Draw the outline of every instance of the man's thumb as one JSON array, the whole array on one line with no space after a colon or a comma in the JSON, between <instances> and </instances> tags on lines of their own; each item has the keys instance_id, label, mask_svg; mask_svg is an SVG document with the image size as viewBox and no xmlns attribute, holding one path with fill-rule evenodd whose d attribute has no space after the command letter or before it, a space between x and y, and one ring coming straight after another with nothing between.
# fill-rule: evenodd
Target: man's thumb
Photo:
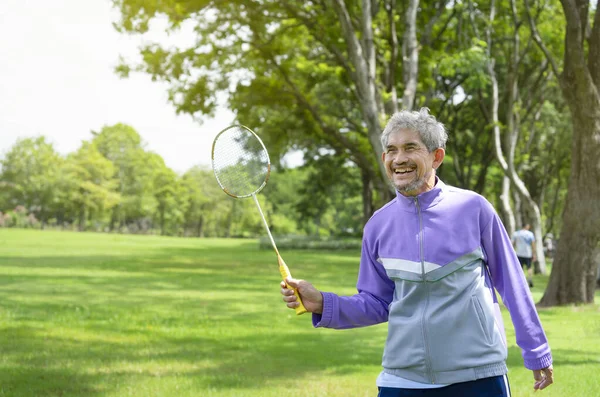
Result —
<instances>
[{"instance_id":1,"label":"man's thumb","mask_svg":"<svg viewBox=\"0 0 600 397\"><path fill-rule=\"evenodd\" d=\"M301 280L299 280L289 277L288 276L285 280L287 285L296 289L297 289Z\"/></svg>"}]
</instances>

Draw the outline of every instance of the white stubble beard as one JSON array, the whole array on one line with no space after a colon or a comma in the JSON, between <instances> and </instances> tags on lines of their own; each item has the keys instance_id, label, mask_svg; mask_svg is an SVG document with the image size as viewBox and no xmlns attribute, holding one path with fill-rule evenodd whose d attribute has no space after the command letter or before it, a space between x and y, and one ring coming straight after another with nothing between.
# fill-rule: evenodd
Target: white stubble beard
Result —
<instances>
[{"instance_id":1,"label":"white stubble beard","mask_svg":"<svg viewBox=\"0 0 600 397\"><path fill-rule=\"evenodd\" d=\"M401 187L396 186L396 189L399 193L404 194L420 189L426 182L425 179L417 179Z\"/></svg>"},{"instance_id":2,"label":"white stubble beard","mask_svg":"<svg viewBox=\"0 0 600 397\"><path fill-rule=\"evenodd\" d=\"M423 177L416 179L401 187L395 186L397 191L401 194L406 195L411 192L416 191L422 188L428 181L431 177L431 175L427 176L428 175L423 175ZM435 181L435 170L433 170L433 177Z\"/></svg>"}]
</instances>

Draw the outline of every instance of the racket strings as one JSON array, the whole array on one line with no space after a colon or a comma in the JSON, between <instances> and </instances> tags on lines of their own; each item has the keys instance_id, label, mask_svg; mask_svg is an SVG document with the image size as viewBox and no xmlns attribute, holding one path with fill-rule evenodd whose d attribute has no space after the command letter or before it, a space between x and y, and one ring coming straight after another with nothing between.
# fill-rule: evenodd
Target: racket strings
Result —
<instances>
[{"instance_id":1,"label":"racket strings","mask_svg":"<svg viewBox=\"0 0 600 397\"><path fill-rule=\"evenodd\" d=\"M213 168L216 178L223 189L229 194L236 197L246 197L259 191L266 182L269 172L269 157L260 140L251 132L240 127L233 127L221 133L217 138L213 146Z\"/></svg>"}]
</instances>

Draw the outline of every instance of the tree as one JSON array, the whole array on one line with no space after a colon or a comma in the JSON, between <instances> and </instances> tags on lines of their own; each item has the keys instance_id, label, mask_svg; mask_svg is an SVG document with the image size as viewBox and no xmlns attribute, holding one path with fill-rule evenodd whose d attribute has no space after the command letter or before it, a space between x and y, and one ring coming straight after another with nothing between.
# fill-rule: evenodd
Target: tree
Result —
<instances>
[{"instance_id":1,"label":"tree","mask_svg":"<svg viewBox=\"0 0 600 397\"><path fill-rule=\"evenodd\" d=\"M514 206L514 223L510 214L502 217L509 227L528 212L536 213L535 207L561 209L561 194L550 207L529 166L545 158L542 149L520 154L519 149L539 149L533 142L546 140L545 126L537 121L545 100L560 111L561 107L549 94L548 64L540 54L529 50L534 43L521 24L523 9L516 1L502 0L500 17L495 19L492 33L499 36L493 41L498 87L498 118L503 152L508 167L498 166L495 157L491 97L487 95L490 79L486 72L486 41L478 35L488 26L489 5L482 3L442 0L400 2L392 0L370 1L321 0L313 2L259 0L251 2L182 2L143 4L133 0L116 0L122 18L115 26L123 33L144 34L151 19L166 16L173 31L184 23L193 24L198 40L188 48L174 48L152 43L140 48L141 63L123 63L116 69L125 77L132 71L143 72L168 83L170 98L178 111L196 115L211 114L217 106L217 94L225 93L237 119L253 127L265 141L275 166L280 165L280 159L290 149L301 150L307 163L314 160L317 168L328 162L316 160L329 156L346 159L359 170L363 205L363 219L368 219L376 207L392 196L380 163L379 135L385 117L401 106L405 108L427 106L451 129L448 160L439 173L448 182L486 194L495 205L504 203L507 210ZM522 178L521 185L514 189L515 177ZM325 177L326 171L322 167L317 177ZM550 24L555 23L555 15L551 13ZM529 198L522 199L522 193L528 191ZM545 219L540 209L538 219Z\"/></svg>"},{"instance_id":2,"label":"tree","mask_svg":"<svg viewBox=\"0 0 600 397\"><path fill-rule=\"evenodd\" d=\"M361 183L360 172L357 168L348 166L343 158L332 156L323 156L304 166L304 182L299 184L296 192L297 198L295 211L299 216L298 221L303 224L307 233L318 235L322 231L330 235L339 235L358 232L368 219L362 219L360 204L360 187Z\"/></svg>"},{"instance_id":3,"label":"tree","mask_svg":"<svg viewBox=\"0 0 600 397\"><path fill-rule=\"evenodd\" d=\"M10 186L5 199L13 208L19 205L25 206L28 211L34 213L41 222L43 228L55 208L58 195L60 191L59 184L63 170L64 160L54 149L53 145L47 142L44 136L35 138L27 138L18 140L1 162L2 170L0 177L4 184Z\"/></svg>"},{"instance_id":4,"label":"tree","mask_svg":"<svg viewBox=\"0 0 600 397\"><path fill-rule=\"evenodd\" d=\"M147 31L149 21L161 14L167 16L174 30L183 23L192 21L199 38L193 48L166 48L154 43L141 48L142 63L134 66L123 64L117 68L124 77L132 70L142 71L170 84L170 96L178 111L193 114L210 114L216 107L216 93L224 91L229 95L230 106L238 113L238 118L260 130L262 136L273 136L275 141L284 136L283 146L290 145L309 150L316 144L348 158L362 170L363 183L377 194L363 194L363 200L377 200L379 205L393 196L381 159L382 148L379 140L383 119L399 107L398 88L402 93L402 106L410 109L418 103L419 45L417 35L419 0L411 0L407 6L394 0L352 2L336 1L297 2L293 1L217 2L183 2L143 4L132 0L118 0L114 2L123 17L116 25L119 32L142 33ZM426 34L430 37L435 23L446 9L447 0L430 1L435 6L434 13L423 16L427 26ZM268 120L282 121L291 118L297 122L292 127L294 138L282 133L288 123L276 123ZM369 202L364 208L372 211L375 206ZM269 106L269 113L264 111L263 103ZM402 61L398 62L401 49Z\"/></svg>"},{"instance_id":5,"label":"tree","mask_svg":"<svg viewBox=\"0 0 600 397\"><path fill-rule=\"evenodd\" d=\"M597 1L592 9L590 0L561 0L566 26L564 41L563 69L560 73L559 65L554 56L547 47L530 12L528 13L530 28L539 47L551 64L554 74L558 77L564 98L570 110L572 123L571 176L569 180L565 208L562 221L563 225L548 286L540 303L545 306L560 305L575 303L592 303L594 299L596 281L597 261L600 256L600 167L600 73L600 14ZM527 10L531 9L530 2L526 0Z\"/></svg>"},{"instance_id":6,"label":"tree","mask_svg":"<svg viewBox=\"0 0 600 397\"><path fill-rule=\"evenodd\" d=\"M154 153L148 153L147 156L152 165L153 171L153 190L155 199L157 203L156 210L156 216L160 230L161 235L178 235L180 226L183 224L183 217L186 211L186 206L188 202L185 196L185 191L179 177L172 169L168 168L161 157Z\"/></svg>"},{"instance_id":7,"label":"tree","mask_svg":"<svg viewBox=\"0 0 600 397\"><path fill-rule=\"evenodd\" d=\"M486 30L486 37L489 61L487 65L492 85L492 97L491 112L496 157L505 175L501 200L503 212L511 233L515 231L515 221L510 202L510 191L511 185L515 187L518 194L517 201L521 201L526 205L528 214L536 240L536 255L541 273L546 273L545 257L543 248L542 215L540 207L517 172L515 164L515 153L520 132L521 116L518 108L521 102L518 88L519 84L518 70L522 68L524 56L521 52L521 40L520 31L521 21L515 0L510 0L510 9L514 28L509 40L511 44L506 82L507 103L505 113L506 126L504 134L504 143L501 139L501 127L498 113L499 105L498 80L496 73L496 56L492 54L493 42L492 36L496 9L495 0L491 1L489 23ZM528 96L536 96L538 90L543 89L544 85L537 79L535 84L529 87ZM535 109L536 103L531 106L526 106L524 115L528 116ZM542 78L546 70L546 65L542 64L540 68Z\"/></svg>"},{"instance_id":8,"label":"tree","mask_svg":"<svg viewBox=\"0 0 600 397\"><path fill-rule=\"evenodd\" d=\"M154 171L157 165L146 151L140 136L131 126L120 124L105 126L100 132L94 133L93 143L101 154L114 164L116 171L115 175L118 181L117 191L121 198L118 204L112 210L110 225L110 230L119 229L128 226L136 230L146 230L151 227L150 223L156 211L157 203L154 193Z\"/></svg>"},{"instance_id":9,"label":"tree","mask_svg":"<svg viewBox=\"0 0 600 397\"><path fill-rule=\"evenodd\" d=\"M216 212L221 192L210 170L203 169L199 167L193 167L182 176L182 184L187 202L185 206L184 223L184 227L187 235L193 235L197 237L204 237L206 233L206 229L210 229L211 218Z\"/></svg>"},{"instance_id":10,"label":"tree","mask_svg":"<svg viewBox=\"0 0 600 397\"><path fill-rule=\"evenodd\" d=\"M102 155L92 143L84 141L78 150L68 156L65 171L64 190L62 204L64 209L74 208L80 231L86 230L86 220L101 221L105 212L110 210L120 202L120 196L116 191L119 182L114 178L115 170L113 163Z\"/></svg>"}]
</instances>

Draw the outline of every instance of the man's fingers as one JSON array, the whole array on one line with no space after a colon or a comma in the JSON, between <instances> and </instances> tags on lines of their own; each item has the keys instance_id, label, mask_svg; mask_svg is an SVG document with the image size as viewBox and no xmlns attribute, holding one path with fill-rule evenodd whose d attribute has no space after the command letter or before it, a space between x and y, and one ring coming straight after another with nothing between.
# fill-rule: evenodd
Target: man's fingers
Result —
<instances>
[{"instance_id":1,"label":"man's fingers","mask_svg":"<svg viewBox=\"0 0 600 397\"><path fill-rule=\"evenodd\" d=\"M541 386L540 384L540 389L543 389L548 386L552 384L554 380L553 377L553 369L554 368L550 367L543 370L545 376L543 381L542 384Z\"/></svg>"},{"instance_id":2,"label":"man's fingers","mask_svg":"<svg viewBox=\"0 0 600 397\"><path fill-rule=\"evenodd\" d=\"M535 382L534 386L534 390L543 390L554 382L553 375L553 368L549 367L542 370L535 370L533 371Z\"/></svg>"},{"instance_id":3,"label":"man's fingers","mask_svg":"<svg viewBox=\"0 0 600 397\"><path fill-rule=\"evenodd\" d=\"M544 389L553 383L553 380L550 378L544 378L544 379L535 383L534 388L536 390L542 390Z\"/></svg>"},{"instance_id":4,"label":"man's fingers","mask_svg":"<svg viewBox=\"0 0 600 397\"><path fill-rule=\"evenodd\" d=\"M285 286L284 285L280 291L282 295L286 296L293 295L294 295L294 290L292 289L290 289Z\"/></svg>"},{"instance_id":5,"label":"man's fingers","mask_svg":"<svg viewBox=\"0 0 600 397\"><path fill-rule=\"evenodd\" d=\"M291 302L295 302L297 300L296 296L292 294L293 295L287 295L282 298L284 301L289 303Z\"/></svg>"},{"instance_id":6,"label":"man's fingers","mask_svg":"<svg viewBox=\"0 0 600 397\"><path fill-rule=\"evenodd\" d=\"M540 385L539 389L542 390L547 387L551 385L553 383L553 379L549 378L545 378Z\"/></svg>"},{"instance_id":7,"label":"man's fingers","mask_svg":"<svg viewBox=\"0 0 600 397\"><path fill-rule=\"evenodd\" d=\"M285 280L280 283L281 289L281 294L289 296L294 294L294 289L298 289L298 285L301 280L297 280L289 278L285 278L287 279Z\"/></svg>"}]
</instances>

